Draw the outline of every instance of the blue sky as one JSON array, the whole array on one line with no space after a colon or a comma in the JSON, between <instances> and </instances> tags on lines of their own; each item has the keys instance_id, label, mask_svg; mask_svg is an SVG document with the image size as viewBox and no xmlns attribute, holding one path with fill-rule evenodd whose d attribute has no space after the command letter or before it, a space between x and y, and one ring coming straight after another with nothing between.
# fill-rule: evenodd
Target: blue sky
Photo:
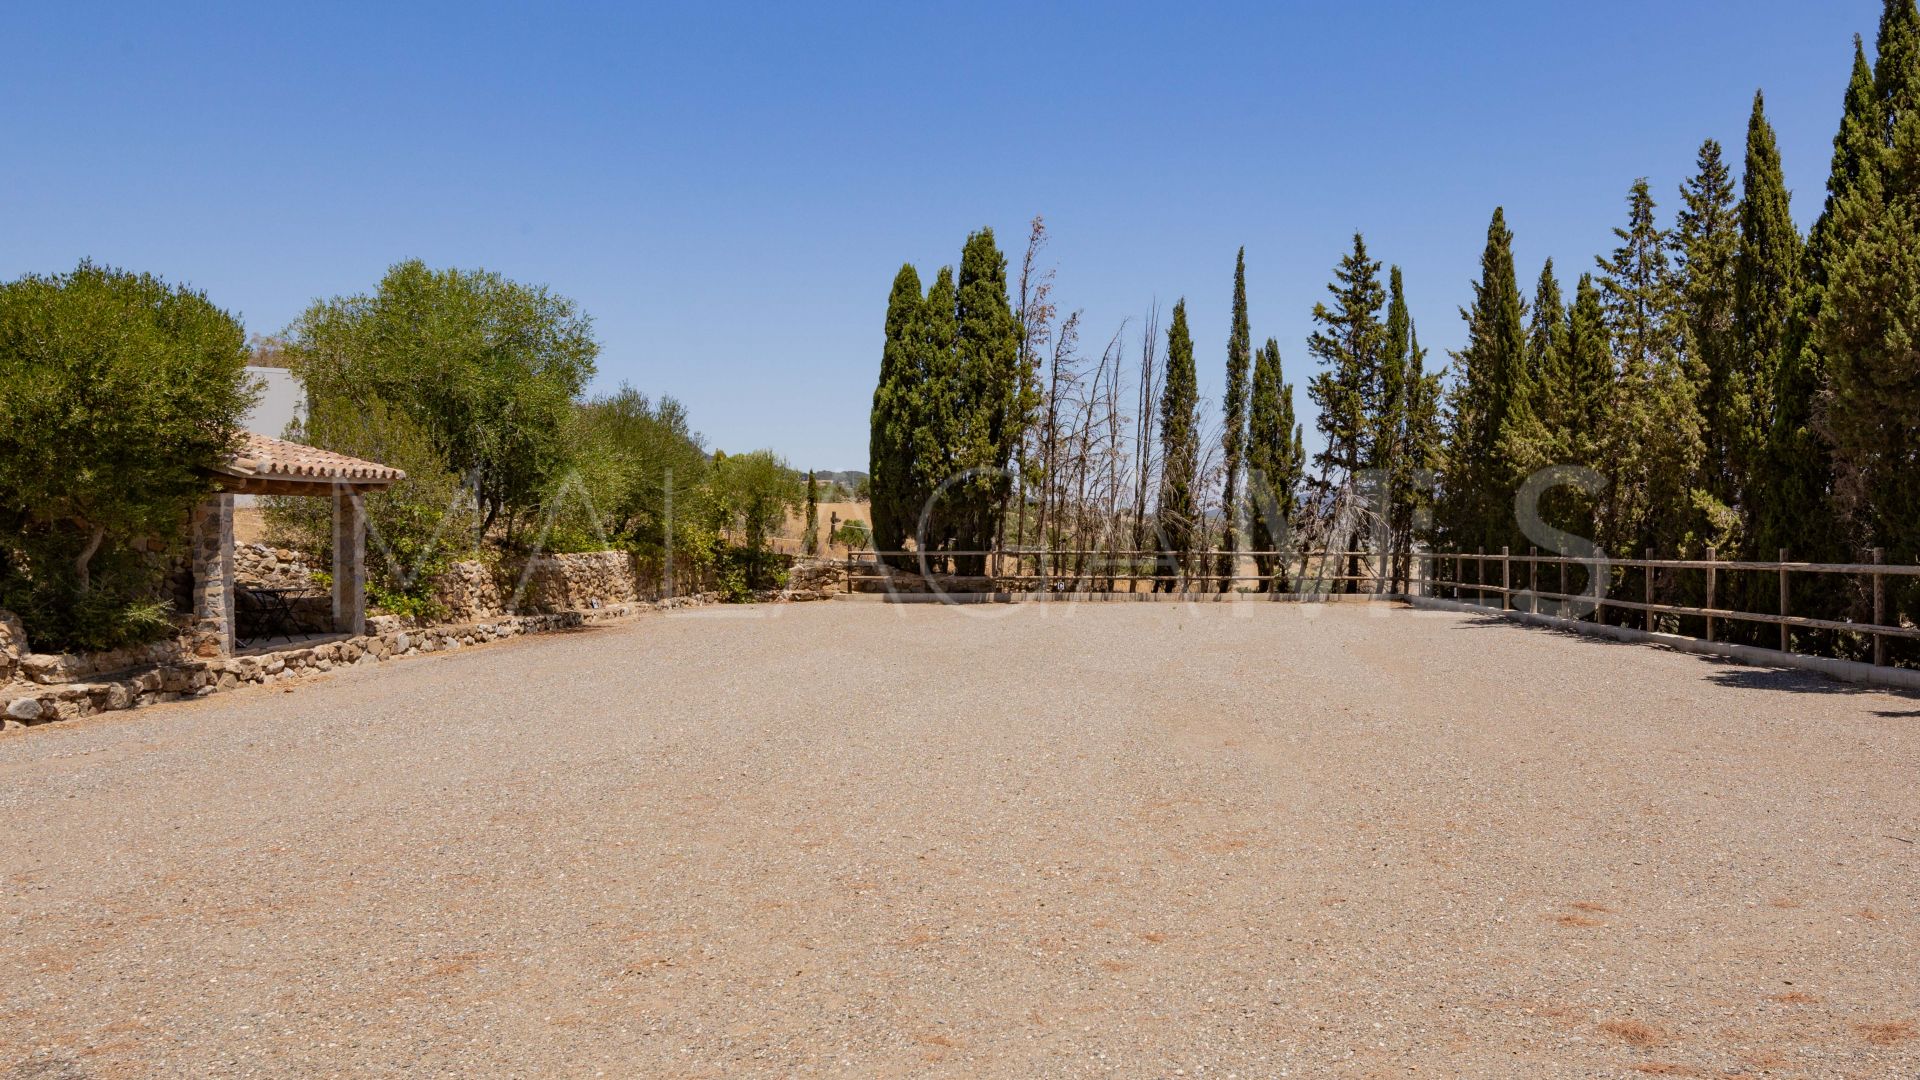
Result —
<instances>
[{"instance_id":1,"label":"blue sky","mask_svg":"<svg viewBox=\"0 0 1920 1080\"><path fill-rule=\"evenodd\" d=\"M769 445L800 467L865 468L867 419L887 289L903 260L931 271L956 258L968 230L990 224L1013 257L1033 214L1047 217L1062 306L1082 309L1090 349L1153 303L1187 297L1205 393L1218 402L1235 248L1246 245L1254 338L1277 337L1304 416L1309 314L1354 229L1364 229L1375 257L1403 265L1421 337L1439 359L1463 337L1459 318L1493 206L1505 205L1527 287L1550 255L1569 284L1607 246L1634 177L1649 177L1668 217L1702 138L1720 138L1737 164L1753 90L1765 88L1802 226L1817 214L1855 31L1871 36L1881 5L1865 0L1599 4L637 5L267 7L14 5L0 12L0 276L59 271L86 257L195 284L262 334L282 328L316 297L366 290L398 259L496 270L576 298L594 318L603 349L597 385L679 396L712 443L734 451Z\"/></svg>"}]
</instances>

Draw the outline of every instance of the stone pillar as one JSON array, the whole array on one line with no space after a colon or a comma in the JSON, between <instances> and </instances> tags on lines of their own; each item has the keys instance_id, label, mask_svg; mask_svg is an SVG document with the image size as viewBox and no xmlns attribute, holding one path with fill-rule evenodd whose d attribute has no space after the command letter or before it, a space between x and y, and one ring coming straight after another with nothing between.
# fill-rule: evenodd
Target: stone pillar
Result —
<instances>
[{"instance_id":1,"label":"stone pillar","mask_svg":"<svg viewBox=\"0 0 1920 1080\"><path fill-rule=\"evenodd\" d=\"M333 495L333 584L332 603L334 628L337 633L359 635L365 632L365 516L363 495L341 491Z\"/></svg>"},{"instance_id":2,"label":"stone pillar","mask_svg":"<svg viewBox=\"0 0 1920 1080\"><path fill-rule=\"evenodd\" d=\"M208 497L193 509L190 524L194 626L193 648L196 655L206 657L231 655L234 646L233 495L223 493Z\"/></svg>"}]
</instances>

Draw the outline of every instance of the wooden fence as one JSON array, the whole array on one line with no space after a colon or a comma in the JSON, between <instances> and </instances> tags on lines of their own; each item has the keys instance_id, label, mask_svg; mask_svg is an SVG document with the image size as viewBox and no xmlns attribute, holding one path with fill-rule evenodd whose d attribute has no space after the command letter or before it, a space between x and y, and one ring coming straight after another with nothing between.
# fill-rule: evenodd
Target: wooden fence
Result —
<instances>
[{"instance_id":1,"label":"wooden fence","mask_svg":"<svg viewBox=\"0 0 1920 1080\"><path fill-rule=\"evenodd\" d=\"M1378 552L1275 551L1195 552L1170 572L1160 563L1164 553L1153 551L1063 549L1051 551L936 551L927 553L928 568L937 576L950 575L960 560L978 559L988 564L985 575L999 588L1012 592L1134 592L1136 583L1172 583L1175 593L1201 595L1231 592L1242 583L1258 587L1285 581L1285 596L1326 596L1351 581L1355 592L1387 595L1389 577L1378 565ZM845 561L849 583L896 581L898 572L883 565L884 560L898 558L916 575L922 566L917 552L851 552ZM1272 574L1237 572L1243 560L1275 559L1279 565ZM1216 572L1222 557L1232 556L1235 573ZM1303 583L1314 587L1301 591Z\"/></svg>"},{"instance_id":2,"label":"wooden fence","mask_svg":"<svg viewBox=\"0 0 1920 1080\"><path fill-rule=\"evenodd\" d=\"M1706 641L1713 642L1722 623L1769 624L1779 626L1779 652L1793 652L1793 628L1856 635L1862 642L1871 641L1872 663L1885 667L1887 639L1920 639L1920 627L1894 621L1886 599L1888 578L1920 578L1920 567L1885 564L1883 552L1876 550L1871 564L1790 562L1784 549L1777 561L1721 561L1710 548L1703 560L1655 559L1651 550L1642 559L1582 558L1538 554L1537 550L1519 556L1503 548L1499 553L1418 553L1423 571L1414 585L1417 595L1469 597L1490 608L1496 599L1500 609L1604 622L1608 609L1643 613L1647 631L1655 631L1660 615L1704 621ZM1793 575L1840 575L1855 578L1871 593L1871 622L1819 618L1792 613ZM1721 607L1723 574L1760 573L1777 579L1777 609L1768 613ZM1698 573L1704 603L1698 606L1655 602L1661 576ZM1637 601L1614 595L1613 571L1639 572L1642 599ZM1569 568L1578 568L1586 577L1587 592L1570 592L1567 587ZM1553 572L1555 589L1543 589L1543 567ZM1543 600L1560 610L1542 611ZM1597 574L1607 578L1595 588ZM1474 580L1466 580L1469 566Z\"/></svg>"}]
</instances>

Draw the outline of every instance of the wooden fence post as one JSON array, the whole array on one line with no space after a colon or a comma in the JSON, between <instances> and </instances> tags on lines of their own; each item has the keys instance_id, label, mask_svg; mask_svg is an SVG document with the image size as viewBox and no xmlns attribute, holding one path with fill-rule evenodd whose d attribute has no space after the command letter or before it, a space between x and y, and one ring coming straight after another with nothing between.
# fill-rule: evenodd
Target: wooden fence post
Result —
<instances>
[{"instance_id":1,"label":"wooden fence post","mask_svg":"<svg viewBox=\"0 0 1920 1080\"><path fill-rule=\"evenodd\" d=\"M1654 569L1651 565L1654 555L1654 548L1646 548L1645 553L1645 559L1648 564L1644 568L1644 597L1647 608L1645 612L1645 629L1649 632L1654 632L1656 628L1655 613L1651 608L1654 601Z\"/></svg>"},{"instance_id":2,"label":"wooden fence post","mask_svg":"<svg viewBox=\"0 0 1920 1080\"><path fill-rule=\"evenodd\" d=\"M1885 666L1885 640L1883 635L1877 632L1877 628L1886 625L1884 576L1876 571L1872 578L1873 600L1873 620L1876 630L1873 636L1873 662L1875 666ZM1873 549L1873 561L1876 566L1884 564L1884 549L1877 547Z\"/></svg>"},{"instance_id":3,"label":"wooden fence post","mask_svg":"<svg viewBox=\"0 0 1920 1080\"><path fill-rule=\"evenodd\" d=\"M1710 611L1715 608L1715 602L1717 579L1717 571L1710 564L1706 571L1706 608ZM1706 618L1706 640L1711 644L1715 639L1715 630L1714 617L1709 614ZM1706 550L1706 560L1711 564L1716 560L1716 548L1709 545Z\"/></svg>"},{"instance_id":4,"label":"wooden fence post","mask_svg":"<svg viewBox=\"0 0 1920 1080\"><path fill-rule=\"evenodd\" d=\"M1538 614L1539 604L1538 559L1539 549L1535 546L1530 546L1528 582L1528 610L1530 614Z\"/></svg>"},{"instance_id":5,"label":"wooden fence post","mask_svg":"<svg viewBox=\"0 0 1920 1080\"><path fill-rule=\"evenodd\" d=\"M1477 546L1476 551L1476 602L1485 607L1485 569L1484 564L1485 546Z\"/></svg>"},{"instance_id":6,"label":"wooden fence post","mask_svg":"<svg viewBox=\"0 0 1920 1080\"><path fill-rule=\"evenodd\" d=\"M1786 565L1788 558L1788 549L1780 548L1778 554L1779 566L1778 571L1779 613L1783 619L1790 615L1790 598L1789 575ZM1780 651L1786 653L1791 652L1790 626L1783 620L1780 624Z\"/></svg>"},{"instance_id":7,"label":"wooden fence post","mask_svg":"<svg viewBox=\"0 0 1920 1080\"><path fill-rule=\"evenodd\" d=\"M1512 606L1511 601L1511 566L1510 549L1507 545L1501 548L1502 576L1502 612L1510 610Z\"/></svg>"}]
</instances>

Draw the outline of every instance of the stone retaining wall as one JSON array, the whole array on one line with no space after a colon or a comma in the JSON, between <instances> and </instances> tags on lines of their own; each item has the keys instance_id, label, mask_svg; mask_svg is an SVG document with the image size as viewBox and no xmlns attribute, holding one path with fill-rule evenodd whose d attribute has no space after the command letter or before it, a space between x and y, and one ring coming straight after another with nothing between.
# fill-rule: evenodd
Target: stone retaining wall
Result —
<instances>
[{"instance_id":1,"label":"stone retaining wall","mask_svg":"<svg viewBox=\"0 0 1920 1080\"><path fill-rule=\"evenodd\" d=\"M400 628L392 617L376 621L374 633L247 656L206 659L180 654L163 663L97 680L74 680L58 683L18 682L0 687L0 726L9 729L216 693L244 686L272 683L350 666L374 664L398 657L461 649L521 635L556 631L628 616L644 610L664 610L713 602L714 596L677 598L649 604L615 604L594 610L502 617L454 625Z\"/></svg>"},{"instance_id":2,"label":"stone retaining wall","mask_svg":"<svg viewBox=\"0 0 1920 1080\"><path fill-rule=\"evenodd\" d=\"M655 599L656 590L639 582L631 558L621 550L539 556L522 565L495 567L476 561L458 562L434 581L435 598L451 620L462 621L514 613L549 613L571 610L585 611Z\"/></svg>"}]
</instances>

